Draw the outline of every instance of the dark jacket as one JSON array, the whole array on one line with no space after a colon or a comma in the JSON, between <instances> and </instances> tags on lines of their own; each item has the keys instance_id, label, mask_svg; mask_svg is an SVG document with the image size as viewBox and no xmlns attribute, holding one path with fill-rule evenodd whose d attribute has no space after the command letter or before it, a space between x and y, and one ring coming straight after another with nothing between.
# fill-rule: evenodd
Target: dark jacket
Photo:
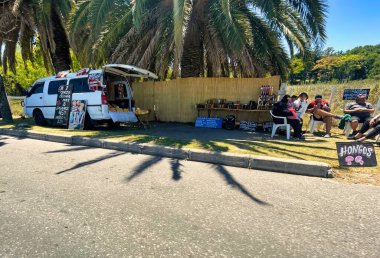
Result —
<instances>
[{"instance_id":1,"label":"dark jacket","mask_svg":"<svg viewBox=\"0 0 380 258\"><path fill-rule=\"evenodd\" d=\"M273 115L278 116L286 117L291 116L293 116L292 112L288 110L288 104L280 101L280 102L275 103L272 110L273 114Z\"/></svg>"}]
</instances>

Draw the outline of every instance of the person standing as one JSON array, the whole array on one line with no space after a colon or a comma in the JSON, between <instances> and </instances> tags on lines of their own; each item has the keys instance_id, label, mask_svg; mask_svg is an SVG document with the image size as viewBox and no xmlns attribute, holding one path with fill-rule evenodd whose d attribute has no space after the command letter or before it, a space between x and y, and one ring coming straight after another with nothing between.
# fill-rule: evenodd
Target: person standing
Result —
<instances>
[{"instance_id":1,"label":"person standing","mask_svg":"<svg viewBox=\"0 0 380 258\"><path fill-rule=\"evenodd\" d=\"M367 98L367 94L358 94L355 102L349 103L345 106L344 112L345 114L349 114L351 115L350 122L351 127L353 131L353 132L349 137L351 138L355 136L358 132L357 128L358 128L359 123L363 123L363 124L368 121L371 120L371 115L374 111L374 109L371 103L366 102Z\"/></svg>"}]
</instances>

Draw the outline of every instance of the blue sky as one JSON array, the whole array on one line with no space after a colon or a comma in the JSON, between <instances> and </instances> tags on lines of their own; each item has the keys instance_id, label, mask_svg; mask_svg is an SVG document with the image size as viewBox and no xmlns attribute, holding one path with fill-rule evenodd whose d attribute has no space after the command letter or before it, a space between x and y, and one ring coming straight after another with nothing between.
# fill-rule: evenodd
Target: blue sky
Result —
<instances>
[{"instance_id":1,"label":"blue sky","mask_svg":"<svg viewBox=\"0 0 380 258\"><path fill-rule=\"evenodd\" d=\"M324 47L332 47L336 50L346 50L351 49L357 46L366 45L373 45L380 44L380 0L326 0L329 6L328 10L329 10L327 22L327 34L328 38Z\"/></svg>"}]
</instances>

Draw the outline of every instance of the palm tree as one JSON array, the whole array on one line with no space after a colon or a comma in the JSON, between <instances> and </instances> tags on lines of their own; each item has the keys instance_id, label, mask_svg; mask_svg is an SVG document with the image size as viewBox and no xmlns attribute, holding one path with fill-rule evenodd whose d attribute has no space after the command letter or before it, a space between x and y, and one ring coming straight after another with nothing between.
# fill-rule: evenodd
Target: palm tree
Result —
<instances>
[{"instance_id":1,"label":"palm tree","mask_svg":"<svg viewBox=\"0 0 380 258\"><path fill-rule=\"evenodd\" d=\"M3 0L0 6L0 41L4 46L4 54L2 58L2 64L5 73L8 67L15 72L15 57L16 45L20 44L22 55L24 60L33 58L33 45L37 42L41 45L45 63L47 70L54 70L56 71L69 70L71 66L70 48L65 27L66 20L75 1L69 0Z\"/></svg>"},{"instance_id":2,"label":"palm tree","mask_svg":"<svg viewBox=\"0 0 380 258\"><path fill-rule=\"evenodd\" d=\"M262 76L268 73L286 75L288 66L288 55L282 39L284 39L292 55L296 49L302 53L307 51L314 42L322 42L326 39L325 26L326 5L324 0L164 0L160 1L148 0L128 1L86 0L79 4L71 22L70 30L74 32L71 41L80 38L81 46L86 45L87 53L97 62L126 62L154 70L161 77L167 76L169 68L173 70L173 76L191 77L206 76ZM101 6L106 6L106 11L102 11ZM117 18L111 15L116 12Z\"/></svg>"}]
</instances>

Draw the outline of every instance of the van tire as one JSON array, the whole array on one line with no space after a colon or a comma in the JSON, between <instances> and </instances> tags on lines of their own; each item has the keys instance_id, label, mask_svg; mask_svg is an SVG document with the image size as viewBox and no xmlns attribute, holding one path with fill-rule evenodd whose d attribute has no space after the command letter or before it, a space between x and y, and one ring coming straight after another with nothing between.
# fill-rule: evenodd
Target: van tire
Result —
<instances>
[{"instance_id":1,"label":"van tire","mask_svg":"<svg viewBox=\"0 0 380 258\"><path fill-rule=\"evenodd\" d=\"M95 122L93 121L95 120L92 120L88 112L86 112L85 117L84 126L84 130L90 130L94 129Z\"/></svg>"},{"instance_id":2,"label":"van tire","mask_svg":"<svg viewBox=\"0 0 380 258\"><path fill-rule=\"evenodd\" d=\"M40 109L36 109L34 112L34 116L35 124L39 126L45 126L47 123L45 118L41 110Z\"/></svg>"}]
</instances>

